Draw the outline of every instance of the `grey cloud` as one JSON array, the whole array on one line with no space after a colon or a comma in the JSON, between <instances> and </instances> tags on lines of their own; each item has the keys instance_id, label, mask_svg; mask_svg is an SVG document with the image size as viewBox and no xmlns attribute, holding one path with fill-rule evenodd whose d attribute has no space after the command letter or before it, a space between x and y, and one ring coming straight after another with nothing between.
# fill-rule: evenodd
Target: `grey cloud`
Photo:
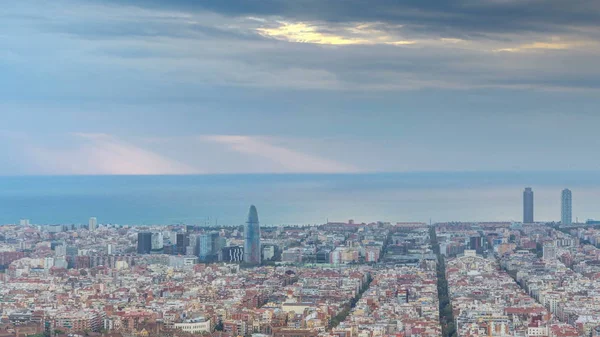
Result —
<instances>
[{"instance_id":1,"label":"grey cloud","mask_svg":"<svg viewBox=\"0 0 600 337\"><path fill-rule=\"evenodd\" d=\"M89 7L77 2L68 13L47 11L48 20L30 21L27 31L4 45L14 45L16 53L27 56L21 66L28 64L25 72L13 66L6 70L7 78L15 77L18 90L6 91L8 96L26 96L29 92L39 98L48 92L59 91L58 96L100 99L110 97L111 101L128 100L151 102L167 99L200 100L211 95L222 95L221 87L233 93L233 88L273 90L264 94L280 98L285 90L310 90L351 91L354 96L361 91L380 92L384 95L402 90L418 90L430 88L454 89L502 88L565 89L597 89L598 68L594 67L599 51L580 49L516 53L497 53L490 51L499 46L485 42L460 44L422 43L406 46L372 45L328 46L305 43L293 43L262 37L255 33L256 26L277 24L272 20L263 24L241 16L230 17L206 12L206 8L217 11L209 2L193 11L177 1L156 9L143 9L118 5L101 5ZM501 47L518 47L524 43L517 34L490 34L495 41L508 42ZM353 26L350 21L332 20L323 24L323 30L335 34ZM372 25L379 30L398 32L403 30L380 19ZM238 15L271 15L272 8L262 12L250 10L259 3L249 2L245 5L247 10ZM27 86L28 82L38 82L45 74L58 85L40 87L39 84ZM283 13L291 2L281 2L272 7ZM38 8L24 8L17 14L26 16ZM501 6L464 2L461 6ZM93 79L93 89L77 84ZM529 42L548 37L535 34L529 37ZM31 24L39 28L40 34L30 34ZM416 11L418 15L433 16L433 12ZM307 9L298 5L297 12L302 13ZM25 35L30 42L40 42L23 44ZM391 3L383 1L380 10ZM451 11L438 17L453 16ZM371 19L368 12L361 21ZM440 9L451 6L443 2ZM229 15L235 12L220 10ZM511 7L515 3L503 1ZM538 2L528 2L535 7Z\"/></svg>"},{"instance_id":2,"label":"grey cloud","mask_svg":"<svg viewBox=\"0 0 600 337\"><path fill-rule=\"evenodd\" d=\"M406 1L386 0L374 0L370 1L356 0L339 1L305 0L290 1L286 0L270 0L256 1L236 0L232 1L210 0L201 1L185 0L164 1L158 0L144 1L130 0L126 2L145 7L153 7L186 10L208 10L232 16L280 16L296 20L323 21L335 23L371 21L407 25L408 30L426 32L437 32L440 36L467 38L474 34L508 32L565 32L574 27L596 27L600 21L600 3L593 0L579 0L573 1L551 0L547 1L537 0L512 1L494 0L410 0Z\"/></svg>"},{"instance_id":3,"label":"grey cloud","mask_svg":"<svg viewBox=\"0 0 600 337\"><path fill-rule=\"evenodd\" d=\"M263 40L264 38L247 30L241 30L222 28L196 22L186 22L182 20L171 21L167 22L147 20L142 22L130 21L125 21L108 24L102 21L92 22L56 22L40 24L42 28L52 32L63 33L85 39L104 39L127 38L158 38L162 37L177 38L191 38L200 39L204 38L236 40Z\"/></svg>"}]
</instances>

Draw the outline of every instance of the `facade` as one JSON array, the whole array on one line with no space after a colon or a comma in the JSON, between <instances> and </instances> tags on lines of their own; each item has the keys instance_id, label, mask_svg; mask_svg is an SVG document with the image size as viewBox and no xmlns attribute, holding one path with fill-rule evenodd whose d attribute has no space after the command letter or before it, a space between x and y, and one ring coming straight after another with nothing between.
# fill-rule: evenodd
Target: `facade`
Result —
<instances>
[{"instance_id":1,"label":"facade","mask_svg":"<svg viewBox=\"0 0 600 337\"><path fill-rule=\"evenodd\" d=\"M174 324L175 329L178 329L188 333L195 334L199 334L205 332L211 332L211 321L202 317L193 319L187 320L183 322Z\"/></svg>"},{"instance_id":2,"label":"facade","mask_svg":"<svg viewBox=\"0 0 600 337\"><path fill-rule=\"evenodd\" d=\"M259 221L256 207L252 205L249 210L248 219L244 227L244 262L257 265L261 263L260 231Z\"/></svg>"},{"instance_id":3,"label":"facade","mask_svg":"<svg viewBox=\"0 0 600 337\"><path fill-rule=\"evenodd\" d=\"M138 232L137 253L140 254L150 254L152 246L152 233L148 232L140 232L139 234Z\"/></svg>"},{"instance_id":4,"label":"facade","mask_svg":"<svg viewBox=\"0 0 600 337\"><path fill-rule=\"evenodd\" d=\"M476 251L476 252L481 254L483 251L482 241L482 237L480 236L471 236L469 240L469 248L472 250Z\"/></svg>"},{"instance_id":5,"label":"facade","mask_svg":"<svg viewBox=\"0 0 600 337\"><path fill-rule=\"evenodd\" d=\"M523 193L523 223L533 223L534 221L534 194L531 187L526 187Z\"/></svg>"},{"instance_id":6,"label":"facade","mask_svg":"<svg viewBox=\"0 0 600 337\"><path fill-rule=\"evenodd\" d=\"M565 225L569 225L572 224L572 194L570 190L565 188L562 192L561 199L561 223Z\"/></svg>"},{"instance_id":7,"label":"facade","mask_svg":"<svg viewBox=\"0 0 600 337\"><path fill-rule=\"evenodd\" d=\"M320 249L316 254L316 262L319 263L329 263L330 261L330 250L326 249Z\"/></svg>"},{"instance_id":8,"label":"facade","mask_svg":"<svg viewBox=\"0 0 600 337\"><path fill-rule=\"evenodd\" d=\"M159 232L155 232L157 233L152 233L151 245L151 249L153 253L162 253L164 244L163 243L163 233Z\"/></svg>"},{"instance_id":9,"label":"facade","mask_svg":"<svg viewBox=\"0 0 600 337\"><path fill-rule=\"evenodd\" d=\"M103 324L105 314L100 312L89 310L83 310L85 311L72 312L61 312L46 318L46 324L53 329L70 332L79 331L99 331Z\"/></svg>"},{"instance_id":10,"label":"facade","mask_svg":"<svg viewBox=\"0 0 600 337\"><path fill-rule=\"evenodd\" d=\"M222 248L219 260L223 262L242 262L244 257L244 248L242 247L236 246L232 246L230 247L226 247Z\"/></svg>"},{"instance_id":11,"label":"facade","mask_svg":"<svg viewBox=\"0 0 600 337\"><path fill-rule=\"evenodd\" d=\"M365 250L365 262L370 263L374 262L378 262L380 257L381 251L381 247L379 246L367 246Z\"/></svg>"},{"instance_id":12,"label":"facade","mask_svg":"<svg viewBox=\"0 0 600 337\"><path fill-rule=\"evenodd\" d=\"M89 231L95 231L97 228L97 218L95 217L91 217L89 220L88 227Z\"/></svg>"},{"instance_id":13,"label":"facade","mask_svg":"<svg viewBox=\"0 0 600 337\"><path fill-rule=\"evenodd\" d=\"M548 261L552 261L556 260L557 256L557 248L555 244L553 243L548 243L543 246L543 259Z\"/></svg>"},{"instance_id":14,"label":"facade","mask_svg":"<svg viewBox=\"0 0 600 337\"><path fill-rule=\"evenodd\" d=\"M282 262L293 263L301 263L302 261L302 249L298 247L294 247L296 248L290 248L282 252Z\"/></svg>"},{"instance_id":15,"label":"facade","mask_svg":"<svg viewBox=\"0 0 600 337\"><path fill-rule=\"evenodd\" d=\"M275 255L275 246L273 245L268 245L263 247L262 251L263 256L263 260L272 260Z\"/></svg>"},{"instance_id":16,"label":"facade","mask_svg":"<svg viewBox=\"0 0 600 337\"><path fill-rule=\"evenodd\" d=\"M222 247L222 241L219 232L213 231L214 232L204 233L198 236L196 241L197 243L197 250L200 261L210 262L211 261L216 261L218 253Z\"/></svg>"},{"instance_id":17,"label":"facade","mask_svg":"<svg viewBox=\"0 0 600 337\"><path fill-rule=\"evenodd\" d=\"M186 253L186 249L189 245L189 237L188 233L177 233L176 238L177 253L183 255L187 254Z\"/></svg>"}]
</instances>

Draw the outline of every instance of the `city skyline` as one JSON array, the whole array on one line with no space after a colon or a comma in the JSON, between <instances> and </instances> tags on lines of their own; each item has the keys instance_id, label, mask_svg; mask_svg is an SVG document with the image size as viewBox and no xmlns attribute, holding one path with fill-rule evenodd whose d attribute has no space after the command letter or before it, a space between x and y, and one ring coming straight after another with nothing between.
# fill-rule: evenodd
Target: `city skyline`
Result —
<instances>
[{"instance_id":1,"label":"city skyline","mask_svg":"<svg viewBox=\"0 0 600 337\"><path fill-rule=\"evenodd\" d=\"M523 218L521 222L528 223L560 222L564 224L568 224L572 223L572 193L570 189L566 188L561 191L560 203L558 205L559 209L557 217L542 217L539 219L534 219L534 209L536 204L533 197L534 193L532 187L526 187L523 192L521 205L522 209ZM252 207L256 213L256 207L252 206L248 214L248 217L245 223L223 221L219 224L216 218L211 220L210 217L199 220L194 220L180 223L192 224L207 227L213 226L218 229L220 225L225 227L240 226L246 228L253 214ZM518 222L510 217L498 217L498 215L490 213L487 219L482 220L478 219L452 218L437 218L436 221L454 221L475 222L487 220ZM196 251L200 251L200 247L202 244L207 252L217 250L219 244L213 239L204 238L207 240L202 243L194 241ZM551 200L550 195L554 189L546 189L543 193L539 195L542 199L539 206L545 209L557 207L548 203ZM322 224L327 221L312 221L302 222L295 223L277 222L268 223L267 226L290 225L301 225ZM380 221L425 221L428 219L418 219L402 217L396 217L392 218L388 217L374 217ZM182 254L190 239L183 233L178 235L178 248ZM322 217L323 220L344 221L349 219L361 221L365 221L360 217L356 217L349 213L348 216L330 218L329 216ZM93 231L97 228L99 224L96 217L90 217L88 221L87 228ZM33 223L29 217L24 217L19 219L18 223L22 226L31 224L45 224L35 221ZM117 221L108 221L103 224L137 225L135 223L120 223ZM580 223L584 223L589 220L596 220L598 217L583 217ZM443 202L452 202L455 197L449 196ZM79 221L71 221L68 223L81 224ZM170 225L174 223L166 222L162 225ZM267 204L267 209L272 209L273 207ZM516 201L514 193L511 197ZM18 222L8 222L5 224L16 223ZM160 224L160 222L153 222L153 224ZM147 224L140 223L142 226Z\"/></svg>"},{"instance_id":2,"label":"city skyline","mask_svg":"<svg viewBox=\"0 0 600 337\"><path fill-rule=\"evenodd\" d=\"M5 318L0 326L10 334L15 329L37 337L75 333L97 333L101 336L123 337L136 333L155 337L183 333L214 337L249 336L255 332L275 337L290 337L301 333L306 337L334 337L351 327L366 335L380 330L382 315L396 322L390 326L399 332L427 337L452 336L490 336L489 328L503 336L523 335L549 337L588 337L591 331L600 330L600 318L587 312L600 312L597 293L581 291L600 285L593 276L599 272L598 260L600 233L597 224L564 226L558 223L464 222L403 222L397 223L381 222L359 223L347 221L301 227L270 228L259 234L265 244L265 262L249 266L242 258L242 246L248 236L237 228L224 228L217 232L198 226L183 225L135 227L100 226L94 230L81 226L38 226L26 223L22 226L0 226L0 266L3 270L3 287L9 290L5 295ZM201 261L201 252L194 252L195 238L214 236L227 242L215 260ZM258 224L256 208L251 206L247 223ZM102 305L90 307L81 297L87 297ZM176 246L189 238L184 255ZM165 251L155 251L155 241L160 241ZM35 303L35 309L23 307L21 303ZM44 290L45 297L37 294L32 288ZM448 310L449 305L463 308L459 311ZM306 320L312 321L308 327L299 324ZM445 321L457 322L453 324L439 324Z\"/></svg>"},{"instance_id":3,"label":"city skyline","mask_svg":"<svg viewBox=\"0 0 600 337\"><path fill-rule=\"evenodd\" d=\"M205 258L209 255L214 254L222 245L216 241L219 237L219 232L212 232L203 234L197 237L195 250L200 256ZM570 189L566 188L561 191L560 218L560 223L568 225L572 223L572 193ZM526 187L523 192L523 223L535 223L534 218L534 195L532 187ZM243 226L245 235L249 238L254 237L251 232L256 232L256 227L260 228L256 206L251 205L249 210L247 219ZM98 224L96 217L91 217L87 228L91 231L96 231ZM178 245L181 250L185 245L183 240L189 240L184 232L178 235ZM30 219L19 219L20 226L25 226L30 224ZM214 226L210 222L205 222L203 227L208 227ZM554 222L550 219L536 221L540 223L549 222ZM223 227L234 227L240 225L228 224ZM216 222L214 228L220 228ZM255 245L255 243L249 242L248 245ZM152 247L154 251L154 236ZM259 226L252 226L257 223ZM585 220L595 220L590 218ZM475 219L471 221L477 222ZM312 225L308 223L304 225ZM354 219L349 220L354 221Z\"/></svg>"}]
</instances>

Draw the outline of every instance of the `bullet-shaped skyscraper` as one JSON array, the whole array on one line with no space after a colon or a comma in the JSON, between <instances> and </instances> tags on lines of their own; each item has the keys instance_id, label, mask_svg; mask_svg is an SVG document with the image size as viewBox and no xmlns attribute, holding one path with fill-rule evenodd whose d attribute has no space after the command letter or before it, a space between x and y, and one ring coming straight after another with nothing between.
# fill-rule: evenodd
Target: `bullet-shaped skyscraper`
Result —
<instances>
[{"instance_id":1,"label":"bullet-shaped skyscraper","mask_svg":"<svg viewBox=\"0 0 600 337\"><path fill-rule=\"evenodd\" d=\"M561 223L564 224L568 225L572 224L572 194L570 190L565 188L562 192L561 197Z\"/></svg>"},{"instance_id":2,"label":"bullet-shaped skyscraper","mask_svg":"<svg viewBox=\"0 0 600 337\"><path fill-rule=\"evenodd\" d=\"M246 223L244 227L244 262L250 264L260 264L261 262L260 232L260 228L257 210L253 204L249 210L248 218Z\"/></svg>"},{"instance_id":3,"label":"bullet-shaped skyscraper","mask_svg":"<svg viewBox=\"0 0 600 337\"><path fill-rule=\"evenodd\" d=\"M523 223L533 223L534 221L534 195L531 187L526 187L523 193Z\"/></svg>"}]
</instances>

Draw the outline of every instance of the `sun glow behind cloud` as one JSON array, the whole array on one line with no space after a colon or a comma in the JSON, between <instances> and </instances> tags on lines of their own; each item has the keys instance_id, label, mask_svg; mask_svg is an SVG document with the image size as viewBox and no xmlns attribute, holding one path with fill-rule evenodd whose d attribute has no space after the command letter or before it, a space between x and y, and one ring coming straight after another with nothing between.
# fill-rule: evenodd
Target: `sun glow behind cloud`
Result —
<instances>
[{"instance_id":1,"label":"sun glow behind cloud","mask_svg":"<svg viewBox=\"0 0 600 337\"><path fill-rule=\"evenodd\" d=\"M540 50L565 50L584 47L589 47L597 44L596 42L586 41L563 41L555 37L552 41L548 42L539 41L530 43L523 44L515 47L500 48L493 50L496 52L520 52Z\"/></svg>"},{"instance_id":2,"label":"sun glow behind cloud","mask_svg":"<svg viewBox=\"0 0 600 337\"><path fill-rule=\"evenodd\" d=\"M416 44L416 41L399 39L373 27L369 24L364 23L353 26L336 29L302 22L295 23L291 22L279 21L278 26L267 28L263 27L255 29L262 36L298 43L307 43L329 45L367 45L371 44L406 45Z\"/></svg>"}]
</instances>

